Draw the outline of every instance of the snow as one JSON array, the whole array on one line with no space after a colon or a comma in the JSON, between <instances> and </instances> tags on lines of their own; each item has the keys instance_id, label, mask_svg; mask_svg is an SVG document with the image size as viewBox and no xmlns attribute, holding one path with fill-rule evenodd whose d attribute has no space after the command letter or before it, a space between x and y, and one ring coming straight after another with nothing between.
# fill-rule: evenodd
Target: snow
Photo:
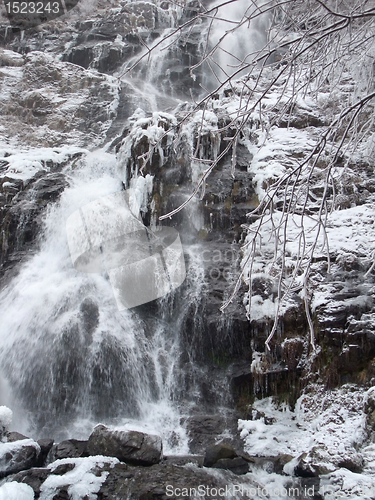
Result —
<instances>
[{"instance_id":1,"label":"snow","mask_svg":"<svg viewBox=\"0 0 375 500\"><path fill-rule=\"evenodd\" d=\"M0 488L0 500L32 500L35 498L33 489L28 485L23 483L13 482L3 484Z\"/></svg>"},{"instance_id":2,"label":"snow","mask_svg":"<svg viewBox=\"0 0 375 500\"><path fill-rule=\"evenodd\" d=\"M146 117L146 113L142 109L138 108L129 119L129 124L131 124L131 130L122 143L119 155L119 164L122 171L121 175L126 186L129 180L128 177L127 166L132 158L132 153L139 143L146 140L149 147L149 153L155 147L159 155L160 160L159 167L163 166L166 160L161 142L165 139L167 147L171 145L175 133L169 129L177 124L176 118L170 114L162 112L154 112L151 117ZM137 165L131 165L132 179L140 177L140 174L137 161ZM142 166L142 161L138 159L139 162ZM131 186L136 189L137 186Z\"/></svg>"},{"instance_id":3,"label":"snow","mask_svg":"<svg viewBox=\"0 0 375 500\"><path fill-rule=\"evenodd\" d=\"M5 177L12 180L21 180L25 185L40 172L48 172L50 169L46 162L52 162L55 164L61 164L69 160L71 156L77 153L86 151L79 148L71 147L63 148L43 148L23 150L24 151L14 150L0 151L0 162L3 160L9 164L4 172L2 172L0 179Z\"/></svg>"},{"instance_id":4,"label":"snow","mask_svg":"<svg viewBox=\"0 0 375 500\"><path fill-rule=\"evenodd\" d=\"M41 486L40 500L52 500L60 488L68 486L68 492L70 500L80 500L84 498L87 500L93 500L97 498L97 493L106 479L109 473L108 471L102 471L100 475L96 475L98 468L106 466L112 468L119 462L119 459L101 456L92 456L87 458L62 459L49 464L48 467L52 473ZM53 471L58 467L65 464L70 464L75 465L73 469L62 475L53 475Z\"/></svg>"},{"instance_id":5,"label":"snow","mask_svg":"<svg viewBox=\"0 0 375 500\"><path fill-rule=\"evenodd\" d=\"M5 406L0 406L0 429L2 433L8 430L12 422L13 414L12 410Z\"/></svg>"},{"instance_id":6,"label":"snow","mask_svg":"<svg viewBox=\"0 0 375 500\"><path fill-rule=\"evenodd\" d=\"M249 151L254 155L248 170L254 176L252 181L255 185L256 192L261 199L264 195L266 190L270 183L281 177L287 170L297 166L301 154L306 155L313 149L312 132L306 129L284 128L273 127L268 131L261 131L257 132L258 140L258 145L252 144L248 144Z\"/></svg>"},{"instance_id":7,"label":"snow","mask_svg":"<svg viewBox=\"0 0 375 500\"><path fill-rule=\"evenodd\" d=\"M34 447L38 454L40 451L40 447L38 443L32 439L23 439L17 441L4 443L0 443L0 470L6 469L9 460L9 456L12 456L17 453L21 450L26 447ZM1 466L3 461L5 463L5 467Z\"/></svg>"},{"instance_id":8,"label":"snow","mask_svg":"<svg viewBox=\"0 0 375 500\"><path fill-rule=\"evenodd\" d=\"M315 451L313 457L330 472L321 476L320 491L325 500L342 498L353 499L360 498L364 500L373 498L375 487L375 445L367 442L368 435L365 429L366 416L363 410L363 406L373 388L368 391L358 386L346 385L328 392L322 387L317 386L310 392L301 396L298 400L294 411L284 404L276 405L271 397L256 401L253 406L253 414L258 413L263 416L257 420L239 420L238 426L245 443L245 449L251 456L264 457L277 457L284 454L293 458L284 467L284 472L292 477L299 455ZM339 465L346 459L356 459L365 458L363 473L359 474ZM269 486L275 474L266 474L253 468L253 474L259 482Z\"/></svg>"},{"instance_id":9,"label":"snow","mask_svg":"<svg viewBox=\"0 0 375 500\"><path fill-rule=\"evenodd\" d=\"M266 398L255 403L253 408L276 420L275 424L266 425L263 420L246 421L240 420L241 437L245 439L246 449L251 455L268 456L276 456L282 453L289 454L296 456L318 445L326 445L337 458L343 456L351 450L354 452L356 446L363 444L367 436L364 429L365 425L365 415L362 410L365 396L365 391L358 388L352 392L349 385L344 388L325 392L322 388L311 394L302 395L298 400L294 412L285 405L276 407L270 398Z\"/></svg>"}]
</instances>

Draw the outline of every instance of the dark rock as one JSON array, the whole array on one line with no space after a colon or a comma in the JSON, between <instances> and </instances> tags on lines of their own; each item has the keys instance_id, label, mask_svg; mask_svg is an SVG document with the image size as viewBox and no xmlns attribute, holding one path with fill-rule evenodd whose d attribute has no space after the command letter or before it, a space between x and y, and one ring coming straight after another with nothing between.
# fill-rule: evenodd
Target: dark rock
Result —
<instances>
[{"instance_id":1,"label":"dark rock","mask_svg":"<svg viewBox=\"0 0 375 500\"><path fill-rule=\"evenodd\" d=\"M54 460L69 458L86 457L88 456L88 450L87 448L88 442L74 439L63 441L52 447L51 454Z\"/></svg>"},{"instance_id":2,"label":"dark rock","mask_svg":"<svg viewBox=\"0 0 375 500\"><path fill-rule=\"evenodd\" d=\"M186 426L189 438L189 447L192 453L201 454L205 454L207 449L216 444L217 436L226 431L229 430L233 437L230 441L237 449L241 449L243 445L243 442L239 436L237 423L239 416L237 412L227 412L220 415L193 415L186 420Z\"/></svg>"},{"instance_id":3,"label":"dark rock","mask_svg":"<svg viewBox=\"0 0 375 500\"><path fill-rule=\"evenodd\" d=\"M7 442L13 442L21 440L29 439L29 438L20 433L15 431L12 431L7 433Z\"/></svg>"},{"instance_id":4,"label":"dark rock","mask_svg":"<svg viewBox=\"0 0 375 500\"><path fill-rule=\"evenodd\" d=\"M63 475L68 472L69 472L75 468L75 464L71 463L63 463L65 464L58 465L52 472L52 474L57 475Z\"/></svg>"},{"instance_id":5,"label":"dark rock","mask_svg":"<svg viewBox=\"0 0 375 500\"><path fill-rule=\"evenodd\" d=\"M51 473L51 470L46 468L32 468L28 470L20 472L8 478L8 481L13 481L28 484L34 491L37 499L39 498L40 492L40 488L43 483L46 479Z\"/></svg>"},{"instance_id":6,"label":"dark rock","mask_svg":"<svg viewBox=\"0 0 375 500\"><path fill-rule=\"evenodd\" d=\"M42 466L45 465L46 460L49 453L52 448L54 441L53 439L41 439L36 442L40 445L41 450L38 461L38 466Z\"/></svg>"},{"instance_id":7,"label":"dark rock","mask_svg":"<svg viewBox=\"0 0 375 500\"><path fill-rule=\"evenodd\" d=\"M359 454L355 454L351 453L339 460L337 464L340 467L346 468L352 472L357 473L361 473L363 469L364 464L364 460L362 456L358 453Z\"/></svg>"},{"instance_id":8,"label":"dark rock","mask_svg":"<svg viewBox=\"0 0 375 500\"><path fill-rule=\"evenodd\" d=\"M98 425L90 436L88 442L88 451L90 455L103 455L117 458L122 461L135 464L150 465L160 462L162 455L162 441L159 436L151 435L136 431L123 431L111 430L102 425Z\"/></svg>"},{"instance_id":9,"label":"dark rock","mask_svg":"<svg viewBox=\"0 0 375 500\"><path fill-rule=\"evenodd\" d=\"M30 440L23 440L1 445L4 449L0 461L0 477L3 477L28 469L37 465L40 449L39 445L34 440L28 439Z\"/></svg>"},{"instance_id":10,"label":"dark rock","mask_svg":"<svg viewBox=\"0 0 375 500\"><path fill-rule=\"evenodd\" d=\"M184 488L187 488L185 498L198 498L198 485L206 485L211 488L226 488L233 480L233 476L229 471L223 470L220 476L211 474L205 469L194 467L185 467L177 466L169 463L160 462L162 463L148 467L130 467L123 464L118 464L113 468L108 470L109 474L105 482L98 493L98 499L115 499L142 500L164 500L182 498L181 494ZM246 500L250 497L245 494L242 498ZM179 491L174 494L175 488L179 488Z\"/></svg>"},{"instance_id":11,"label":"dark rock","mask_svg":"<svg viewBox=\"0 0 375 500\"><path fill-rule=\"evenodd\" d=\"M91 338L93 332L99 323L99 309L97 303L90 297L86 297L88 298L84 299L80 306L80 311L82 315L83 324L85 335Z\"/></svg>"},{"instance_id":12,"label":"dark rock","mask_svg":"<svg viewBox=\"0 0 375 500\"><path fill-rule=\"evenodd\" d=\"M241 457L237 457L235 458L223 458L216 461L212 466L213 468L224 469L229 470L235 474L239 475L246 474L249 470L249 463Z\"/></svg>"},{"instance_id":13,"label":"dark rock","mask_svg":"<svg viewBox=\"0 0 375 500\"><path fill-rule=\"evenodd\" d=\"M216 445L209 447L206 451L204 461L204 466L209 467L213 466L218 460L223 459L232 459L238 456L236 452L233 447L229 444L223 442ZM221 467L224 468L226 467Z\"/></svg>"}]
</instances>

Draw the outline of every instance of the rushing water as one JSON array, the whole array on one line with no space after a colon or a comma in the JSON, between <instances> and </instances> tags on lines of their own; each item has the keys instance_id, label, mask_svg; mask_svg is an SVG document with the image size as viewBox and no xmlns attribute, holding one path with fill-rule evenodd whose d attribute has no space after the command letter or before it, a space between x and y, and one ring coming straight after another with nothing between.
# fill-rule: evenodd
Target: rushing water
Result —
<instances>
[{"instance_id":1,"label":"rushing water","mask_svg":"<svg viewBox=\"0 0 375 500\"><path fill-rule=\"evenodd\" d=\"M152 308L118 311L110 284L104 275L80 273L73 268L66 237L65 221L71 213L86 203L119 190L120 184L114 156L96 151L84 159L74 172L68 168L66 173L70 176L70 187L65 190L59 202L50 209L46 217L44 234L40 250L22 269L20 273L0 295L2 315L0 344L2 365L6 382L11 388L13 400L1 402L20 406L28 417L26 424L39 434L60 432L61 437L70 435L83 436L100 420L134 427L134 419L148 429L161 432L174 451L187 452L186 437L180 425L178 412L174 401L179 379L179 327L187 311L186 293L191 301L198 300L202 284L202 270L197 252L191 252L187 284L177 292L157 301Z\"/></svg>"}]
</instances>

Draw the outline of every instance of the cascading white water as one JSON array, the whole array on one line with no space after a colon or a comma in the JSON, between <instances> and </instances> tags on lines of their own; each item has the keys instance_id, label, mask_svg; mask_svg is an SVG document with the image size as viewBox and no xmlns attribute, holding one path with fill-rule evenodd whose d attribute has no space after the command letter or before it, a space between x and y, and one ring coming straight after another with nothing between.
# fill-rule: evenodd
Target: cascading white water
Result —
<instances>
[{"instance_id":1,"label":"cascading white water","mask_svg":"<svg viewBox=\"0 0 375 500\"><path fill-rule=\"evenodd\" d=\"M267 42L267 34L270 24L270 16L267 14L263 14L256 17L249 22L246 18L251 14L256 14L263 1L253 2L246 0L237 0L236 2L226 3L216 0L210 4L210 9L225 3L215 11L217 20L212 25L209 38L211 50L214 50L212 67L218 78L222 81L236 73L237 78L249 71L238 72L242 64L251 63L255 52L265 46ZM213 84L218 85L217 78L212 76Z\"/></svg>"},{"instance_id":2,"label":"cascading white water","mask_svg":"<svg viewBox=\"0 0 375 500\"><path fill-rule=\"evenodd\" d=\"M185 432L180 423L180 416L172 401L177 379L179 348L179 327L185 311L179 302L177 315L173 308L174 294L159 301L160 314L140 314L136 311L118 311L110 284L103 275L80 273L73 268L67 243L65 221L74 210L91 201L119 190L121 185L114 156L99 151L86 156L74 170L68 167L65 173L70 177L70 186L64 191L59 203L51 207L46 217L40 251L23 266L19 274L0 295L1 322L0 333L0 355L5 385L9 384L12 400L10 405L28 415L23 430L34 431L41 435L51 433L55 438L86 436L99 420L133 427L142 425L163 435L166 449L184 453L188 451ZM199 260L195 255L189 278L189 293L198 297L202 281ZM16 425L23 423L16 418Z\"/></svg>"}]
</instances>

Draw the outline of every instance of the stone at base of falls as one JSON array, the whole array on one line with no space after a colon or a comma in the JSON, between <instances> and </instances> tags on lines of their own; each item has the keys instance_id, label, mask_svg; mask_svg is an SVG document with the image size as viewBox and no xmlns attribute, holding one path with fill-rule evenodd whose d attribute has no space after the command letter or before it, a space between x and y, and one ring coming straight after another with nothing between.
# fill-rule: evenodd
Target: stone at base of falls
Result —
<instances>
[{"instance_id":1,"label":"stone at base of falls","mask_svg":"<svg viewBox=\"0 0 375 500\"><path fill-rule=\"evenodd\" d=\"M10 431L12 432L8 432L6 436L6 442L11 443L9 442L13 442L21 440L29 439L28 437L16 431Z\"/></svg>"},{"instance_id":2,"label":"stone at base of falls","mask_svg":"<svg viewBox=\"0 0 375 500\"><path fill-rule=\"evenodd\" d=\"M230 444L222 442L216 445L210 446L206 451L203 464L205 467L209 467L228 470L238 475L249 473L249 462L252 459L247 459L242 456L239 456L235 450Z\"/></svg>"},{"instance_id":3,"label":"stone at base of falls","mask_svg":"<svg viewBox=\"0 0 375 500\"><path fill-rule=\"evenodd\" d=\"M15 482L24 483L30 486L33 490L37 498L39 498L40 492L40 488L43 483L51 473L51 470L47 468L31 468L31 469L20 472L7 479Z\"/></svg>"},{"instance_id":4,"label":"stone at base of falls","mask_svg":"<svg viewBox=\"0 0 375 500\"><path fill-rule=\"evenodd\" d=\"M30 468L37 465L41 449L38 443L31 439L25 439L8 443L0 443L0 477L4 477Z\"/></svg>"},{"instance_id":5,"label":"stone at base of falls","mask_svg":"<svg viewBox=\"0 0 375 500\"><path fill-rule=\"evenodd\" d=\"M141 432L128 430L112 430L102 425L97 425L88 440L88 451L90 455L101 455L118 458L121 461L134 464L147 465L153 465L159 463L162 458L162 441L159 436L147 434Z\"/></svg>"},{"instance_id":6,"label":"stone at base of falls","mask_svg":"<svg viewBox=\"0 0 375 500\"><path fill-rule=\"evenodd\" d=\"M245 474L249 472L249 464L246 460L241 457L237 457L233 458L227 458L219 459L216 463L212 465L212 468L229 470L230 471L237 475Z\"/></svg>"},{"instance_id":7,"label":"stone at base of falls","mask_svg":"<svg viewBox=\"0 0 375 500\"><path fill-rule=\"evenodd\" d=\"M50 439L46 438L48 439L41 439L37 441L41 449L41 451L38 460L38 466L41 467L46 464L48 454L52 448L54 443L54 439Z\"/></svg>"},{"instance_id":8,"label":"stone at base of falls","mask_svg":"<svg viewBox=\"0 0 375 500\"><path fill-rule=\"evenodd\" d=\"M52 447L51 454L51 459L52 461L60 459L71 458L88 457L87 445L87 441L83 441L72 439L63 441Z\"/></svg>"},{"instance_id":9,"label":"stone at base of falls","mask_svg":"<svg viewBox=\"0 0 375 500\"><path fill-rule=\"evenodd\" d=\"M211 446L206 450L204 461L204 467L212 467L218 460L223 459L232 459L238 456L236 452L233 447L229 444L225 443L219 443L219 444Z\"/></svg>"}]
</instances>

